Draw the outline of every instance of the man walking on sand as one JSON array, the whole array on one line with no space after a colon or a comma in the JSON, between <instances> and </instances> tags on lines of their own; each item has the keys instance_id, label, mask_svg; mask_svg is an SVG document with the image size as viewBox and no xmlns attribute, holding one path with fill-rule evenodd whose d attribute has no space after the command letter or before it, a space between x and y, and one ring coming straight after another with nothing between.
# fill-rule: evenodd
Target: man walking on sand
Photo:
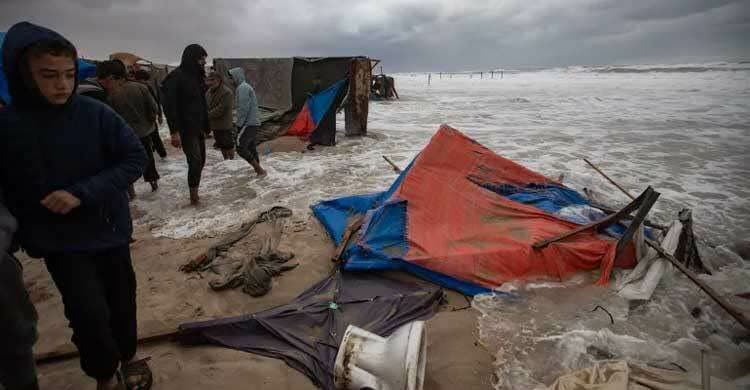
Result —
<instances>
[{"instance_id":1,"label":"man walking on sand","mask_svg":"<svg viewBox=\"0 0 750 390\"><path fill-rule=\"evenodd\" d=\"M126 68L121 62L110 60L97 65L97 78L100 85L107 91L108 103L128 124L134 130L146 152L147 160L143 175L145 181L151 185L152 191L157 191L159 175L156 168L152 140L152 135L156 130L156 120L158 113L157 104L145 85L134 81L127 80Z\"/></svg>"},{"instance_id":2,"label":"man walking on sand","mask_svg":"<svg viewBox=\"0 0 750 390\"><path fill-rule=\"evenodd\" d=\"M135 360L137 339L136 300L136 281L128 243L132 230L126 190L129 184L141 175L147 157L132 128L107 106L91 98L74 94L77 83L77 49L57 32L25 22L12 26L6 34L2 52L5 74L13 102L0 113L0 183L7 208L18 220L17 241L30 257L44 259L47 268L62 297L66 315L73 331L72 341L77 346L83 371L97 381L97 390L134 388L149 389L153 377L145 360Z\"/></svg>"},{"instance_id":3,"label":"man walking on sand","mask_svg":"<svg viewBox=\"0 0 750 390\"><path fill-rule=\"evenodd\" d=\"M245 71L240 67L229 70L229 72L235 83L237 85L236 90L237 121L236 125L239 135L239 139L237 149L237 153L251 165L258 177L263 177L267 176L267 172L261 167L259 160L259 156L255 142L258 131L260 127L260 119L257 98L253 87L246 81L249 71Z\"/></svg>"},{"instance_id":4,"label":"man walking on sand","mask_svg":"<svg viewBox=\"0 0 750 390\"><path fill-rule=\"evenodd\" d=\"M199 186L206 157L205 140L205 133L209 127L207 107L205 96L206 89L205 80L205 68L207 53L200 45L190 44L183 52L180 66L169 74L163 82L163 96L164 108L171 135L171 142L174 147L182 147L188 163L188 183L190 195L190 204L196 206L200 203Z\"/></svg>"}]
</instances>

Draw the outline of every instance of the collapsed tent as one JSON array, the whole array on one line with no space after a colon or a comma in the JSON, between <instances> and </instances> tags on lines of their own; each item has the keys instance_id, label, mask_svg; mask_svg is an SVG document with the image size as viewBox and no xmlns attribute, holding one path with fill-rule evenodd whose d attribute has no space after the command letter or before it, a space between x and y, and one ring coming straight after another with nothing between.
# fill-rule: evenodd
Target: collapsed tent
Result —
<instances>
[{"instance_id":1,"label":"collapsed tent","mask_svg":"<svg viewBox=\"0 0 750 390\"><path fill-rule=\"evenodd\" d=\"M345 57L311 58L296 57L294 58L216 58L213 63L214 69L225 78L226 85L232 86L233 82L228 75L228 70L237 67L249 70L248 81L254 88L258 99L261 126L256 141L260 143L284 135L291 124L305 105L309 94L319 92L334 85L343 79L351 80L343 89L343 94L350 93L350 103L369 99L369 87L371 75L371 60L364 57ZM359 107L355 110L347 109L346 127L348 135L365 135L368 111ZM353 81L361 80L368 88L359 88ZM331 134L322 138L331 139ZM359 66L364 62L368 66Z\"/></svg>"},{"instance_id":2,"label":"collapsed tent","mask_svg":"<svg viewBox=\"0 0 750 390\"><path fill-rule=\"evenodd\" d=\"M78 80L82 80L94 76L96 72L96 66L82 59L78 59L77 65L78 69ZM8 89L8 85L3 68L3 60L0 55L0 99L7 104L11 103L11 97ZM0 53L2 50L2 46L6 32L0 32Z\"/></svg>"},{"instance_id":3,"label":"collapsed tent","mask_svg":"<svg viewBox=\"0 0 750 390\"><path fill-rule=\"evenodd\" d=\"M258 313L231 318L191 323L180 325L178 339L185 344L198 344L209 343L284 360L287 364L308 376L316 385L325 389L333 389L333 373L336 356L346 329L350 324L381 336L386 337L401 326L412 321L428 319L436 313L442 294L440 289L425 283L400 280L396 277L361 273L346 273L337 268L335 272L300 295L290 303Z\"/></svg>"},{"instance_id":4,"label":"collapsed tent","mask_svg":"<svg viewBox=\"0 0 750 390\"><path fill-rule=\"evenodd\" d=\"M322 91L309 95L305 104L287 131L285 135L303 137L301 138L309 139L311 144L318 145L335 145L336 121L336 110L343 99L349 81L345 79L339 81Z\"/></svg>"},{"instance_id":5,"label":"collapsed tent","mask_svg":"<svg viewBox=\"0 0 750 390\"><path fill-rule=\"evenodd\" d=\"M453 128L444 125L386 192L324 201L313 206L313 211L336 243L341 244L348 226L357 218L363 218L361 228L351 239L343 253L344 269L361 271L402 269L446 287L458 290L469 295L490 291L509 281L540 279L561 280L578 271L602 269L600 282L605 283L613 266L632 267L635 263L633 246L629 245L619 257L615 257L618 241L591 229L537 249L534 243L568 232L587 222L579 219L596 212L577 192L496 154Z\"/></svg>"}]
</instances>

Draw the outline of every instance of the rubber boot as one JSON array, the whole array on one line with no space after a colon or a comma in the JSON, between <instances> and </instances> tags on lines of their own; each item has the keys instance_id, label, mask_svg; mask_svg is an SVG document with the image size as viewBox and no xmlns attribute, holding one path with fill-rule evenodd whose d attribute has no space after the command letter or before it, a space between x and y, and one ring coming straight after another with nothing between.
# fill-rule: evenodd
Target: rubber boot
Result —
<instances>
[{"instance_id":1,"label":"rubber boot","mask_svg":"<svg viewBox=\"0 0 750 390\"><path fill-rule=\"evenodd\" d=\"M153 193L157 191L159 187L158 185L158 181L154 181L150 182L151 187Z\"/></svg>"},{"instance_id":2,"label":"rubber boot","mask_svg":"<svg viewBox=\"0 0 750 390\"><path fill-rule=\"evenodd\" d=\"M198 191L198 187L191 187L190 189L189 187L190 197L190 204L194 206L196 206L200 203L200 199Z\"/></svg>"},{"instance_id":3,"label":"rubber boot","mask_svg":"<svg viewBox=\"0 0 750 390\"><path fill-rule=\"evenodd\" d=\"M227 152L230 160L234 160L235 159L236 151L234 148L233 149L229 149Z\"/></svg>"}]
</instances>

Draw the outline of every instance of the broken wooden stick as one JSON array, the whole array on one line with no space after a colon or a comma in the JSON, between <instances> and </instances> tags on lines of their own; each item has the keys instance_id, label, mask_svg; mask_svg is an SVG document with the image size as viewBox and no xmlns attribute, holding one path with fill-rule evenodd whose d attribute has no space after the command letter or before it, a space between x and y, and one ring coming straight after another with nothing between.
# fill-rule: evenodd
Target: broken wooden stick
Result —
<instances>
[{"instance_id":1,"label":"broken wooden stick","mask_svg":"<svg viewBox=\"0 0 750 390\"><path fill-rule=\"evenodd\" d=\"M533 248L537 249L542 248L550 244L567 238L587 230L608 226L625 218L630 218L630 214L634 211L639 210L638 216L641 220L631 222L631 227L638 225L660 194L649 187L637 198L622 209L599 220L586 225L581 226L551 238L534 243ZM618 243L618 254L622 249ZM627 240L630 238L625 236L621 238ZM632 232L628 234L632 238ZM628 231L631 230L629 226Z\"/></svg>"},{"instance_id":2,"label":"broken wooden stick","mask_svg":"<svg viewBox=\"0 0 750 390\"><path fill-rule=\"evenodd\" d=\"M584 161L601 175L612 184L632 200L636 199L635 198L635 197L622 187L613 180L602 171L596 166L587 159L583 158Z\"/></svg>"},{"instance_id":3,"label":"broken wooden stick","mask_svg":"<svg viewBox=\"0 0 750 390\"><path fill-rule=\"evenodd\" d=\"M707 294L720 306L736 320L747 329L750 330L750 320L743 313L739 312L736 308L726 301L711 287L699 278L676 258L664 250L659 243L647 238L644 238L646 243L658 252L660 256L668 260L679 270Z\"/></svg>"},{"instance_id":4,"label":"broken wooden stick","mask_svg":"<svg viewBox=\"0 0 750 390\"><path fill-rule=\"evenodd\" d=\"M332 262L339 263L343 254L352 238L355 234L361 227L364 220L364 216L359 216L350 223L347 227L342 237L342 241L337 248L334 257L332 258Z\"/></svg>"},{"instance_id":5,"label":"broken wooden stick","mask_svg":"<svg viewBox=\"0 0 750 390\"><path fill-rule=\"evenodd\" d=\"M75 358L79 356L79 351L74 345L66 344L59 349L44 353L35 355L34 360L38 366L71 359ZM143 345L156 342L171 340L179 334L179 330L172 330L159 332L146 336L138 338L137 343L139 345Z\"/></svg>"},{"instance_id":6,"label":"broken wooden stick","mask_svg":"<svg viewBox=\"0 0 750 390\"><path fill-rule=\"evenodd\" d=\"M608 176L596 166L587 159L583 158L584 161L601 175L607 180L621 191L627 196L631 199L635 199L633 195L631 194L612 179ZM654 227L664 231L668 230L666 226L654 224L649 221L645 221L647 225L651 224L650 227ZM704 239L705 240L701 240L704 244L712 248L716 248L716 245ZM599 208L606 212L606 210L596 206L593 207ZM692 230L692 226L690 226L691 232ZM696 242L699 239L695 238Z\"/></svg>"},{"instance_id":7,"label":"broken wooden stick","mask_svg":"<svg viewBox=\"0 0 750 390\"><path fill-rule=\"evenodd\" d=\"M386 162L392 166L393 170L397 173L401 173L402 170L389 158L387 156L383 155L382 157L384 158Z\"/></svg>"}]
</instances>

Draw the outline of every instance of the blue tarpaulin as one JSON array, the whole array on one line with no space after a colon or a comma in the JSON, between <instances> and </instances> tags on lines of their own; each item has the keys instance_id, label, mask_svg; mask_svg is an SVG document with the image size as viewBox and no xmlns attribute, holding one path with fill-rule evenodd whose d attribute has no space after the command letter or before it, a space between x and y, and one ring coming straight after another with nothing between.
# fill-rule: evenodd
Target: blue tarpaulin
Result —
<instances>
[{"instance_id":1,"label":"blue tarpaulin","mask_svg":"<svg viewBox=\"0 0 750 390\"><path fill-rule=\"evenodd\" d=\"M591 206L590 202L574 190L544 178L490 152L451 129L441 129L431 143L399 176L387 192L345 197L321 202L312 206L314 214L321 222L337 245L341 245L345 231L355 218L362 218L362 227L349 241L342 255L344 269L350 271L402 270L446 287L471 295L488 292L505 281L533 277L559 277L580 270L589 270L600 266L615 241L598 238L596 234L580 237L578 242L570 246L547 248L548 252L531 250L530 246L537 238L564 229L571 229L570 223L581 225L602 219L606 214ZM616 223L606 230L611 236L618 237L626 227ZM459 175L451 171L460 159L468 161ZM488 191L494 193L506 200L498 203L485 196ZM509 180L493 180L476 175L488 172L500 179L510 176ZM528 206L555 217L556 221L529 210ZM485 236L476 236L476 224L487 231ZM474 157L478 151L488 155L487 161ZM454 217L450 214L450 208L463 210ZM430 149L429 158L420 158L426 151ZM463 180L461 191L454 189ZM434 179L434 183L425 184L426 179ZM441 201L434 195L443 193ZM497 160L488 165L489 157ZM457 155L444 157L452 152Z\"/></svg>"}]
</instances>

